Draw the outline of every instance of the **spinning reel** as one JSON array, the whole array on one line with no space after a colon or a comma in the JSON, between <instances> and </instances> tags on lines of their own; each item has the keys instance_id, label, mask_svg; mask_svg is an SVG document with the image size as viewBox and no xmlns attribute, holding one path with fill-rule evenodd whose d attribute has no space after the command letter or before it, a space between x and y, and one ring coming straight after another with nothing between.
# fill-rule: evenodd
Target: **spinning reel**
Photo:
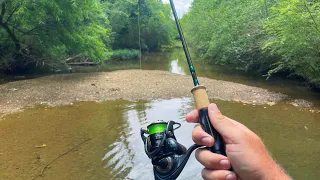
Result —
<instances>
[{"instance_id":1,"label":"spinning reel","mask_svg":"<svg viewBox=\"0 0 320 180\"><path fill-rule=\"evenodd\" d=\"M162 121L158 121L149 125L146 130L141 128L141 137L144 143L145 149L146 154L152 161L155 180L175 180L180 174L184 168L192 152L200 146L196 144L193 145L187 150L182 144L178 143L173 131L181 127L181 124L173 121L166 122ZM148 137L144 136L148 133Z\"/></svg>"}]
</instances>

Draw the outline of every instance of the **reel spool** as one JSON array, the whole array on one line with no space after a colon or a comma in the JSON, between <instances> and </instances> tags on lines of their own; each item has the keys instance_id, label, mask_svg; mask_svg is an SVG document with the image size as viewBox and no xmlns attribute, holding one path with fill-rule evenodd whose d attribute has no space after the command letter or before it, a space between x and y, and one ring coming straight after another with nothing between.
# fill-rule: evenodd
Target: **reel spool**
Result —
<instances>
[{"instance_id":1,"label":"reel spool","mask_svg":"<svg viewBox=\"0 0 320 180\"><path fill-rule=\"evenodd\" d=\"M185 166L192 152L200 146L195 144L191 146L188 150L182 144L178 143L173 131L181 127L181 124L173 121L166 122L160 120L147 126L147 129L141 129L141 137L144 143L146 155L152 160L154 176L156 180L173 180L177 178L180 174ZM146 138L145 134L148 135Z\"/></svg>"}]
</instances>

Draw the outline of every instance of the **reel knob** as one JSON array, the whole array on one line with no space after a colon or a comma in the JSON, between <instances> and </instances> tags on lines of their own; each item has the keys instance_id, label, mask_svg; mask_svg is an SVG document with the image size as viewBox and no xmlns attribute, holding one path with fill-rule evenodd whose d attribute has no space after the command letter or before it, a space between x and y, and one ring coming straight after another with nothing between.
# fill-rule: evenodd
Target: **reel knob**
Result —
<instances>
[{"instance_id":1,"label":"reel knob","mask_svg":"<svg viewBox=\"0 0 320 180\"><path fill-rule=\"evenodd\" d=\"M171 138L169 138L166 140L165 147L165 152L172 152L176 154L176 155L180 155L185 154L187 150L182 144L178 143L175 139Z\"/></svg>"},{"instance_id":2,"label":"reel knob","mask_svg":"<svg viewBox=\"0 0 320 180\"><path fill-rule=\"evenodd\" d=\"M158 173L165 174L169 172L173 169L174 163L173 158L171 157L165 157L167 158L162 158L162 159L155 162L154 163L154 167Z\"/></svg>"}]
</instances>

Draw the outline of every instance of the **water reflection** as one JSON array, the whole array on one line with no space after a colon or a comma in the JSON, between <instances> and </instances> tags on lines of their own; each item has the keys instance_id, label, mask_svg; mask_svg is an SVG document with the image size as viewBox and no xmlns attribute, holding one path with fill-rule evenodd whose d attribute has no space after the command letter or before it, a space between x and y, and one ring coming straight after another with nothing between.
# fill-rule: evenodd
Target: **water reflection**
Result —
<instances>
[{"instance_id":1,"label":"water reflection","mask_svg":"<svg viewBox=\"0 0 320 180\"><path fill-rule=\"evenodd\" d=\"M28 109L22 112L5 116L0 122L0 179L33 179L41 173L44 166L61 155L67 152L85 139L91 139L89 141L56 160L38 179L120 179L148 180L153 179L152 166L143 148L143 143L140 137L140 128L145 127L150 123L160 119L168 121L173 120L182 124L181 128L176 131L176 136L179 142L189 148L193 144L191 135L194 125L185 122L185 115L193 109L193 100L188 98L178 99L130 102L126 101L109 101L101 103L77 103L71 106L50 108L42 107ZM319 140L320 134L320 113L299 109L284 103L280 103L274 106L257 106L221 101L214 101L219 105L220 109L224 114L241 122L257 133L264 141L273 156L289 173L294 179L317 179L320 175L318 168L320 164L319 150L320 146ZM201 179L200 174L202 167L195 159L193 153L179 179ZM46 148L35 148L35 146L43 143L47 144Z\"/></svg>"},{"instance_id":2,"label":"water reflection","mask_svg":"<svg viewBox=\"0 0 320 180\"><path fill-rule=\"evenodd\" d=\"M129 135L127 140L122 140L112 144L112 150L105 155L104 159L112 157L107 164L107 166L112 166L116 167L114 171L121 172L117 169L130 169L130 171L126 177L126 179L137 179L146 180L153 179L152 165L150 160L145 153L143 143L140 136L140 128L145 127L152 122L159 120L166 120L164 121L172 120L181 123L183 128L176 130L176 136L179 142L187 147L191 146L193 144L191 134L194 125L185 122L185 116L193 107L193 101L189 97L184 99L158 100L147 102L138 102L128 106L127 112L123 114L124 119L128 119L128 129L126 130ZM195 159L193 154L186 166L179 179L200 179L201 166ZM128 148L134 151L134 155L127 154L130 156L130 162L126 162L127 157L123 156L129 151L123 149L125 142L128 142ZM118 166L121 158L123 158L122 163L123 168ZM123 171L120 176L118 175L115 177L119 177L123 176ZM141 109L141 107L145 107L145 109Z\"/></svg>"},{"instance_id":3,"label":"water reflection","mask_svg":"<svg viewBox=\"0 0 320 180\"><path fill-rule=\"evenodd\" d=\"M318 155L320 147L316 137L319 137L320 127L319 114L301 110L286 104L280 104L276 106L270 107L248 105L244 106L238 103L233 103L221 101L216 101L219 105L220 109L227 115L236 119L246 125L260 135L266 144L271 153L284 168L294 177L298 179L316 179L317 175L320 175L317 170L320 160ZM123 130L127 133L126 140L122 139L112 144L112 148L111 153L107 152L106 157L114 155L109 160L106 166L113 166L117 175L112 177L118 178L146 180L153 179L152 166L150 161L144 152L143 145L140 136L140 128L145 127L150 123L160 119L163 120L173 120L182 124L182 127L176 131L176 136L179 142L189 148L193 144L191 135L194 125L185 122L185 115L193 109L193 100L188 98L183 99L157 100L149 102L139 102L131 104L127 106L127 111L123 113L123 118L128 120L127 130ZM202 167L195 159L193 154L181 175L178 179L202 179L200 174Z\"/></svg>"},{"instance_id":4,"label":"water reflection","mask_svg":"<svg viewBox=\"0 0 320 180\"><path fill-rule=\"evenodd\" d=\"M185 71L184 70L180 65L179 67L178 61L179 63L179 59L175 60L172 60L171 63L170 72L176 74L186 75Z\"/></svg>"},{"instance_id":5,"label":"water reflection","mask_svg":"<svg viewBox=\"0 0 320 180\"><path fill-rule=\"evenodd\" d=\"M225 66L210 64L205 60L198 61L198 58L194 55L197 53L190 53L193 57L195 69L199 77L206 77L219 80L223 80L228 81L259 87L273 91L283 93L289 96L293 99L304 99L309 101L313 103L317 108L320 107L320 94L312 91L307 88L302 86L300 82L297 81L279 77L272 77L271 79L267 80L258 73L256 72L246 73L246 72L234 70L233 68L229 68ZM188 65L185 59L185 55L182 48L174 48L176 49L171 49L164 52L151 53L147 53L143 55L142 64L142 69L147 70L161 70L168 71L173 73L182 74L190 74Z\"/></svg>"},{"instance_id":6,"label":"water reflection","mask_svg":"<svg viewBox=\"0 0 320 180\"><path fill-rule=\"evenodd\" d=\"M200 60L194 55L197 53L190 53L193 57L195 69L199 77L203 77L234 82L247 85L259 87L288 95L291 99L304 99L313 103L318 108L320 108L320 94L312 91L307 88L302 86L301 82L279 77L272 77L271 79L267 80L258 73L252 71L248 73L224 66L209 64L209 60ZM143 54L142 59L142 70L159 70L168 71L172 73L185 75L186 74L190 74L188 65L186 61L184 52L182 48L175 48L161 52L152 52ZM74 72L84 72L107 71L126 69L139 69L140 65L139 61L135 60L134 61L114 62L107 62L100 67L74 67Z\"/></svg>"}]
</instances>

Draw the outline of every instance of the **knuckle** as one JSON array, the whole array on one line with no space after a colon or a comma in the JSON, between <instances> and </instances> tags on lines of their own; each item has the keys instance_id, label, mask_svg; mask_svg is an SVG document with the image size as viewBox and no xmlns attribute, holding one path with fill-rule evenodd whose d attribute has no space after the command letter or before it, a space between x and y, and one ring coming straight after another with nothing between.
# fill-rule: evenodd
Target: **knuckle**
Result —
<instances>
[{"instance_id":1,"label":"knuckle","mask_svg":"<svg viewBox=\"0 0 320 180\"><path fill-rule=\"evenodd\" d=\"M203 131L201 126L196 126L198 127L195 127L192 133L192 139L196 144L200 144L201 143L201 139L202 139L204 135L204 131Z\"/></svg>"},{"instance_id":2,"label":"knuckle","mask_svg":"<svg viewBox=\"0 0 320 180\"><path fill-rule=\"evenodd\" d=\"M206 159L204 163L205 163L205 167L209 169L216 169L217 167L216 158L212 157L208 158L207 156Z\"/></svg>"},{"instance_id":3,"label":"knuckle","mask_svg":"<svg viewBox=\"0 0 320 180\"><path fill-rule=\"evenodd\" d=\"M203 169L202 168L201 174L204 180L217 180L222 179L224 178L219 178L219 175L218 177L215 170Z\"/></svg>"},{"instance_id":4,"label":"knuckle","mask_svg":"<svg viewBox=\"0 0 320 180\"><path fill-rule=\"evenodd\" d=\"M203 156L204 150L205 149L200 149L202 148L198 149L197 149L195 153L196 158L200 163L204 163L203 162L204 158L203 160L204 154Z\"/></svg>"},{"instance_id":5,"label":"knuckle","mask_svg":"<svg viewBox=\"0 0 320 180\"><path fill-rule=\"evenodd\" d=\"M207 161L207 168L214 169L216 168L216 164L214 159L211 159Z\"/></svg>"},{"instance_id":6,"label":"knuckle","mask_svg":"<svg viewBox=\"0 0 320 180\"><path fill-rule=\"evenodd\" d=\"M195 152L195 156L198 161L200 161L200 154L202 150L201 149L197 149Z\"/></svg>"},{"instance_id":7,"label":"knuckle","mask_svg":"<svg viewBox=\"0 0 320 180\"><path fill-rule=\"evenodd\" d=\"M246 139L248 138L246 136L245 133L237 131L234 132L228 136L228 142L231 144L237 144L241 142L238 142Z\"/></svg>"},{"instance_id":8,"label":"knuckle","mask_svg":"<svg viewBox=\"0 0 320 180\"><path fill-rule=\"evenodd\" d=\"M214 108L218 108L217 105L218 104L212 103L211 102L211 106L216 107Z\"/></svg>"},{"instance_id":9,"label":"knuckle","mask_svg":"<svg viewBox=\"0 0 320 180\"><path fill-rule=\"evenodd\" d=\"M255 134L252 136L253 140L254 140L258 142L262 142L262 139L257 135Z\"/></svg>"},{"instance_id":10,"label":"knuckle","mask_svg":"<svg viewBox=\"0 0 320 180\"><path fill-rule=\"evenodd\" d=\"M216 169L217 167L217 163L215 162L217 162L216 158L210 156L209 151L205 149L198 149L197 151L196 149L195 155L196 159L204 166L209 169Z\"/></svg>"},{"instance_id":11,"label":"knuckle","mask_svg":"<svg viewBox=\"0 0 320 180\"><path fill-rule=\"evenodd\" d=\"M192 133L192 140L196 143L197 143L199 138L197 129L194 129Z\"/></svg>"},{"instance_id":12,"label":"knuckle","mask_svg":"<svg viewBox=\"0 0 320 180\"><path fill-rule=\"evenodd\" d=\"M202 169L201 174L201 175L204 180L210 180L209 175L208 177L208 173L206 169Z\"/></svg>"}]
</instances>

